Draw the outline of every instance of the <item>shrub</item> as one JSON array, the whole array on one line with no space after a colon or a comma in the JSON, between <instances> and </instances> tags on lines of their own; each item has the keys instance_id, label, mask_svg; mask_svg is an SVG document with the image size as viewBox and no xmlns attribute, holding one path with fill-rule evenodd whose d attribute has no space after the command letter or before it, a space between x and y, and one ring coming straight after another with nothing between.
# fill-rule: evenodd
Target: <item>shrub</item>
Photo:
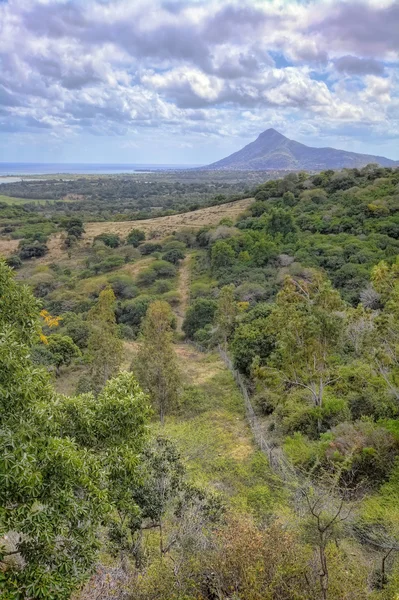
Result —
<instances>
[{"instance_id":1,"label":"shrub","mask_svg":"<svg viewBox=\"0 0 399 600\"><path fill-rule=\"evenodd\" d=\"M183 330L188 338L193 339L197 330L204 328L207 324L212 324L217 307L217 302L210 299L200 298L195 300L188 309L186 315L183 325Z\"/></svg>"},{"instance_id":2,"label":"shrub","mask_svg":"<svg viewBox=\"0 0 399 600\"><path fill-rule=\"evenodd\" d=\"M105 232L95 237L93 243L100 241L104 243L107 246L111 248L117 248L121 244L121 240L119 236L117 234Z\"/></svg>"},{"instance_id":3,"label":"shrub","mask_svg":"<svg viewBox=\"0 0 399 600\"><path fill-rule=\"evenodd\" d=\"M21 267L23 263L21 259L17 254L9 256L6 260L6 264L10 267L17 269Z\"/></svg>"},{"instance_id":4,"label":"shrub","mask_svg":"<svg viewBox=\"0 0 399 600\"><path fill-rule=\"evenodd\" d=\"M124 258L120 256L111 256L100 262L93 265L92 268L93 272L96 274L107 272L120 267L124 264Z\"/></svg>"},{"instance_id":5,"label":"shrub","mask_svg":"<svg viewBox=\"0 0 399 600\"><path fill-rule=\"evenodd\" d=\"M87 348L87 344L89 335L89 327L86 321L83 320L82 316L77 314L73 312L68 312L63 314L61 323L62 327L61 331L65 335L70 337L77 346L81 349Z\"/></svg>"},{"instance_id":6,"label":"shrub","mask_svg":"<svg viewBox=\"0 0 399 600\"><path fill-rule=\"evenodd\" d=\"M147 242L142 244L139 247L139 251L141 255L146 256L144 255L149 255L155 252L158 252L162 250L162 246L158 243Z\"/></svg>"},{"instance_id":7,"label":"shrub","mask_svg":"<svg viewBox=\"0 0 399 600\"><path fill-rule=\"evenodd\" d=\"M148 307L153 300L152 296L140 296L132 300L128 300L118 305L116 311L117 322L131 326L135 335L137 335L141 325L141 323L146 314Z\"/></svg>"},{"instance_id":8,"label":"shrub","mask_svg":"<svg viewBox=\"0 0 399 600\"><path fill-rule=\"evenodd\" d=\"M22 240L19 245L20 250L19 251L19 258L23 260L34 258L42 257L48 252L48 248L46 244L36 241L32 242L27 240Z\"/></svg>"},{"instance_id":9,"label":"shrub","mask_svg":"<svg viewBox=\"0 0 399 600\"><path fill-rule=\"evenodd\" d=\"M184 259L185 255L183 251L177 248L173 249L171 249L162 255L162 259L176 265L180 262L180 260Z\"/></svg>"},{"instance_id":10,"label":"shrub","mask_svg":"<svg viewBox=\"0 0 399 600\"><path fill-rule=\"evenodd\" d=\"M118 274L112 276L108 278L109 283L110 283L115 295L119 299L131 299L137 296L139 292L137 287L134 284L130 276L126 275Z\"/></svg>"},{"instance_id":11,"label":"shrub","mask_svg":"<svg viewBox=\"0 0 399 600\"><path fill-rule=\"evenodd\" d=\"M146 238L144 231L135 228L131 230L126 239L126 243L135 246L133 247L138 247L140 243L144 241Z\"/></svg>"}]
</instances>

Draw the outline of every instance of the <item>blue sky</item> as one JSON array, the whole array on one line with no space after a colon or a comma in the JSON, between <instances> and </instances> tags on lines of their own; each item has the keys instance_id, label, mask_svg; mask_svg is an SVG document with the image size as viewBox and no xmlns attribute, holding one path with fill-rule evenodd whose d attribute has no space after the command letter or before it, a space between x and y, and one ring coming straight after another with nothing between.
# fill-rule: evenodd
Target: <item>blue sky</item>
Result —
<instances>
[{"instance_id":1,"label":"blue sky","mask_svg":"<svg viewBox=\"0 0 399 600\"><path fill-rule=\"evenodd\" d=\"M0 162L21 162L210 163L238 149L269 127L309 145L337 147L399 159L399 0L323 0L303 2L296 0L164 0L11 0L0 2Z\"/></svg>"}]
</instances>

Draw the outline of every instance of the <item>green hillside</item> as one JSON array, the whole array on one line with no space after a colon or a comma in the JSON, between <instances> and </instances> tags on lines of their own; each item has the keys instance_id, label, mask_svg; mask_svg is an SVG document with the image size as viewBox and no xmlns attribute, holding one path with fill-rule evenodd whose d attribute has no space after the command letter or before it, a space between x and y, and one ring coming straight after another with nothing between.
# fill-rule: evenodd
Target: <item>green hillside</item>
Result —
<instances>
[{"instance_id":1,"label":"green hillside","mask_svg":"<svg viewBox=\"0 0 399 600\"><path fill-rule=\"evenodd\" d=\"M0 266L0 353L2 366L0 380L0 591L5 600L55 599L216 600L396 600L399 587L399 364L399 170L372 165L361 169L292 174L260 184L243 214L221 212L219 223L212 210L212 221L192 228L186 223L175 230L140 229L140 220L126 234L104 223L99 234L88 238L83 217L71 210L60 219L56 207L49 203L46 222L19 207L4 207L0 216L12 229L2 233L22 242Z\"/></svg>"}]
</instances>

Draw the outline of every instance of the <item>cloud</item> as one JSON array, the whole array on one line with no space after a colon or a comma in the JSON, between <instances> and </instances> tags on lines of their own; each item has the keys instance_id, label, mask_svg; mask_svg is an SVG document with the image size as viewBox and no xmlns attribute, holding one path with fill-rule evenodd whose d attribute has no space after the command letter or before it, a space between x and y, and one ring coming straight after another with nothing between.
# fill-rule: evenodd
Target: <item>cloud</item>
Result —
<instances>
[{"instance_id":1,"label":"cloud","mask_svg":"<svg viewBox=\"0 0 399 600\"><path fill-rule=\"evenodd\" d=\"M398 127L399 81L393 71L399 60L399 1L355 0L326 0L322 2L239 0L200 0L194 1L126 0L14 0L0 6L0 130L10 132L25 131L29 133L50 130L58 135L73 136L83 134L124 136L133 131L175 132L183 137L251 135L264 125L295 127L301 120L313 128L335 130L340 123L362 125L394 132Z\"/></svg>"},{"instance_id":2,"label":"cloud","mask_svg":"<svg viewBox=\"0 0 399 600\"><path fill-rule=\"evenodd\" d=\"M397 53L399 49L399 1L397 0L387 5L379 3L374 6L372 3L356 1L343 2L339 1L325 9L325 13L321 19L315 21L309 28L309 32L318 34L335 48L346 48L369 56L377 54L383 56L393 52Z\"/></svg>"},{"instance_id":3,"label":"cloud","mask_svg":"<svg viewBox=\"0 0 399 600\"><path fill-rule=\"evenodd\" d=\"M334 61L335 66L338 71L350 75L365 75L369 74L378 75L383 75L385 67L383 63L374 59L366 58L360 58L355 56L347 55L339 58Z\"/></svg>"}]
</instances>

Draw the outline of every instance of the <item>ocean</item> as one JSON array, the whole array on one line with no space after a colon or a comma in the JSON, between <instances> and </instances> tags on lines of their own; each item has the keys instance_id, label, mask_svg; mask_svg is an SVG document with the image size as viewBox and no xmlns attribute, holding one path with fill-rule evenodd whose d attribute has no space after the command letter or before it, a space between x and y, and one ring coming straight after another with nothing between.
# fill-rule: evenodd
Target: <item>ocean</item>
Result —
<instances>
[{"instance_id":1,"label":"ocean","mask_svg":"<svg viewBox=\"0 0 399 600\"><path fill-rule=\"evenodd\" d=\"M76 164L72 163L8 163L0 162L0 177L11 176L47 175L56 174L104 174L135 173L145 171L178 170L198 167L199 165L157 164L89 164L80 163Z\"/></svg>"}]
</instances>

